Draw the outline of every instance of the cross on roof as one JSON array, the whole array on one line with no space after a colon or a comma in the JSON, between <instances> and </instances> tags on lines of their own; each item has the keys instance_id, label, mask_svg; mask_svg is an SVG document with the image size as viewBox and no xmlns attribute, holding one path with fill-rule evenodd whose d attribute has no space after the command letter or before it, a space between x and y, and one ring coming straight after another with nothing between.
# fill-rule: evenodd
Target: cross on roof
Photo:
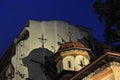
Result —
<instances>
[{"instance_id":1,"label":"cross on roof","mask_svg":"<svg viewBox=\"0 0 120 80\"><path fill-rule=\"evenodd\" d=\"M70 42L73 35L70 31L68 33L69 40Z\"/></svg>"},{"instance_id":2,"label":"cross on roof","mask_svg":"<svg viewBox=\"0 0 120 80\"><path fill-rule=\"evenodd\" d=\"M41 38L38 38L42 44L42 48L44 48L44 43L48 40L46 39L45 39L43 34L42 33Z\"/></svg>"}]
</instances>

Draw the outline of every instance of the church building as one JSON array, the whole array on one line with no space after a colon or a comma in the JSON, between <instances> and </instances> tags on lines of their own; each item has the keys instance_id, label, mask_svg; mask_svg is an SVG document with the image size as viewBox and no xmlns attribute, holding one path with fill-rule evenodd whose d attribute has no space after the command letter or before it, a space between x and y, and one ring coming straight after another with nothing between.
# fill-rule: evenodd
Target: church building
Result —
<instances>
[{"instance_id":1,"label":"church building","mask_svg":"<svg viewBox=\"0 0 120 80\"><path fill-rule=\"evenodd\" d=\"M120 52L118 52L106 51L105 53L98 57L88 65L81 70L79 71L75 74L74 75L70 80L120 80Z\"/></svg>"},{"instance_id":2,"label":"church building","mask_svg":"<svg viewBox=\"0 0 120 80\"><path fill-rule=\"evenodd\" d=\"M120 52L110 51L109 48L104 47L101 43L101 45L104 50L100 51L98 43L94 47L94 43L92 34L92 30L83 26L75 26L63 21L41 21L29 20L17 37L14 40L8 49L0 60L0 80L120 80ZM95 56L98 55L95 49L99 49L99 56Z\"/></svg>"},{"instance_id":3,"label":"church building","mask_svg":"<svg viewBox=\"0 0 120 80\"><path fill-rule=\"evenodd\" d=\"M53 56L53 55L57 54L57 55L64 52L63 48L60 49L60 47L64 46L64 43L66 46L66 42L73 41L69 43L71 44L75 44L70 47L76 50L73 50L75 53L74 57L76 57L76 60L74 60L72 55L71 52L72 49L70 49L70 53L68 57L74 61L78 61L80 65L84 66L88 64L89 64L90 57L88 53L91 51L89 49L84 51L84 44L87 48L86 49L90 47L91 48L93 49L92 33L91 29L81 26L75 26L63 21L41 21L29 20L17 37L16 37L11 45L5 53L5 54L0 60L0 80L54 80L55 76L56 73L60 73L62 69L64 70L68 70L66 62L67 58L64 59L64 63L62 64L61 62L61 58L57 57L59 58L56 57L54 61ZM71 65L71 61L68 61L70 69L70 70L74 70L73 67L73 62ZM82 59L82 60L86 59L87 62L85 63L78 59ZM77 43L77 42L81 42L77 47L79 48L75 48L75 47ZM77 65L75 70L79 71L78 70L82 68L81 67L77 67ZM58 68L60 64L61 63L61 70L57 69ZM68 50L65 50L65 55L67 55L66 52ZM79 52L82 52L86 54L84 56L82 53ZM66 67L62 66L64 64L66 64ZM56 60L57 62L57 68L56 67ZM62 57L66 57L64 56L59 56ZM81 56L78 55L82 54ZM78 52L75 51L79 50L78 51ZM80 57L82 56L83 58Z\"/></svg>"},{"instance_id":4,"label":"church building","mask_svg":"<svg viewBox=\"0 0 120 80\"><path fill-rule=\"evenodd\" d=\"M94 57L93 56L92 51L88 48L87 48L82 44L83 43L70 41L65 43L58 49L58 52L54 55L55 57L55 59L57 70L56 80L71 80L69 79L73 76L72 75L79 71L83 68L89 64L90 64L90 59Z\"/></svg>"}]
</instances>

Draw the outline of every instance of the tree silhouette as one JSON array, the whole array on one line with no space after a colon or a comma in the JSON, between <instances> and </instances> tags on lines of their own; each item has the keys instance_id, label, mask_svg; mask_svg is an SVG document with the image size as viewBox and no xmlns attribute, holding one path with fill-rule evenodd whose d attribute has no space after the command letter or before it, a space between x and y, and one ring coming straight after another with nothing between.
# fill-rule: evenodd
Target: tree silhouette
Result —
<instances>
[{"instance_id":1,"label":"tree silhouette","mask_svg":"<svg viewBox=\"0 0 120 80\"><path fill-rule=\"evenodd\" d=\"M105 24L105 36L104 34L105 38L105 39L107 43L120 42L120 0L96 0L93 5L95 13L97 14L100 22L103 22L104 20Z\"/></svg>"}]
</instances>

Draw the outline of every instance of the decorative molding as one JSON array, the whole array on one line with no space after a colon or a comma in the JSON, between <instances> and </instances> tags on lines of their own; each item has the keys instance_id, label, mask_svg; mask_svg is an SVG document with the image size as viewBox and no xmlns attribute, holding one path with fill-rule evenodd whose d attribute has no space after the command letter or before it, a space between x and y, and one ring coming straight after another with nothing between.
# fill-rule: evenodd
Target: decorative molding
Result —
<instances>
[{"instance_id":1,"label":"decorative molding","mask_svg":"<svg viewBox=\"0 0 120 80\"><path fill-rule=\"evenodd\" d=\"M87 77L84 78L82 80L89 80L89 79L99 78L102 74L109 72L109 74L113 74L114 77L118 74L120 75L120 69L116 68L115 66L117 66L120 67L120 63L119 62L110 62L97 69L95 71L89 74ZM118 79L118 76L117 79ZM110 73L111 72L111 73ZM114 74L113 73L114 73ZM107 74L106 75L107 75ZM107 77L107 76L106 76ZM116 80L116 79L115 80Z\"/></svg>"}]
</instances>

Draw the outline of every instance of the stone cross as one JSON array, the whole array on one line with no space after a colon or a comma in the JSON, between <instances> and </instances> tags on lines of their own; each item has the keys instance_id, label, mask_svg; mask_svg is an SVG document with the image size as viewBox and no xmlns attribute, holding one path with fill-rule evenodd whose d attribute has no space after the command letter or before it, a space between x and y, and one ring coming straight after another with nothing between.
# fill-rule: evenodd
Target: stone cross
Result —
<instances>
[{"instance_id":1,"label":"stone cross","mask_svg":"<svg viewBox=\"0 0 120 80\"><path fill-rule=\"evenodd\" d=\"M43 34L42 33L41 38L37 38L41 41L42 45L42 48L44 48L44 43L48 40L46 39L45 39Z\"/></svg>"},{"instance_id":2,"label":"stone cross","mask_svg":"<svg viewBox=\"0 0 120 80\"><path fill-rule=\"evenodd\" d=\"M71 32L68 32L69 41L71 41L71 39L73 35Z\"/></svg>"}]
</instances>

